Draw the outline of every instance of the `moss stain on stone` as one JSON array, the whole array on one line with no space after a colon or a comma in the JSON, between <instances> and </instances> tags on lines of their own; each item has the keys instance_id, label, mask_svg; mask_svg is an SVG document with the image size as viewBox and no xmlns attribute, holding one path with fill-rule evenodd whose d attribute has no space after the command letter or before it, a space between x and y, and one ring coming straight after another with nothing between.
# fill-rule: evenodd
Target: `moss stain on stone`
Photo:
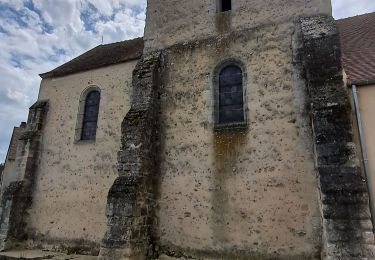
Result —
<instances>
[{"instance_id":1,"label":"moss stain on stone","mask_svg":"<svg viewBox=\"0 0 375 260\"><path fill-rule=\"evenodd\" d=\"M236 131L228 131L216 132L213 137L214 139L213 143L214 147L214 170L212 194L211 193L212 203L212 220L213 218L212 227L214 244L222 245L231 242L228 237L230 220L229 216L230 214L230 201L227 184L227 181L236 174L236 167L242 146L245 144L246 132L242 130Z\"/></svg>"}]
</instances>

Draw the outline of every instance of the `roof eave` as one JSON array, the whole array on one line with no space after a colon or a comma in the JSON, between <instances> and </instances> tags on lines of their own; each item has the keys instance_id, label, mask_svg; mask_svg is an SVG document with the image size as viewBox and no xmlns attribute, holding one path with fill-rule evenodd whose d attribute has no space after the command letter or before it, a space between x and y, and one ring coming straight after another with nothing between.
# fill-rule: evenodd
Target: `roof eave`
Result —
<instances>
[{"instance_id":1,"label":"roof eave","mask_svg":"<svg viewBox=\"0 0 375 260\"><path fill-rule=\"evenodd\" d=\"M53 78L62 77L79 73L86 72L91 70L103 68L115 65L129 62L133 61L138 60L140 59L140 55L139 57L137 56L138 57L133 57L122 61L110 64L106 64L101 66L95 66L91 68L79 70L73 70L69 72L57 73L56 73L52 71L44 73L39 74L39 75L42 79Z\"/></svg>"},{"instance_id":2,"label":"roof eave","mask_svg":"<svg viewBox=\"0 0 375 260\"><path fill-rule=\"evenodd\" d=\"M370 85L374 85L375 83L375 77L374 79L364 80L355 80L351 81L350 79L349 83L350 85L363 86Z\"/></svg>"}]
</instances>

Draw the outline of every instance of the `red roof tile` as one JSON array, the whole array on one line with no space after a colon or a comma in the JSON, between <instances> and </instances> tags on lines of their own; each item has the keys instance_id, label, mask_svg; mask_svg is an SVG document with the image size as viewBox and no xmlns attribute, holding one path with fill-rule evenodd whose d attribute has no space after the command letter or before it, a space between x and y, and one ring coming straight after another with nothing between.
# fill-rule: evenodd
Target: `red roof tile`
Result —
<instances>
[{"instance_id":1,"label":"red roof tile","mask_svg":"<svg viewBox=\"0 0 375 260\"><path fill-rule=\"evenodd\" d=\"M347 75L350 84L357 84L359 85L375 83L375 12L373 13L365 14L336 21L340 34L343 66Z\"/></svg>"},{"instance_id":2,"label":"red roof tile","mask_svg":"<svg viewBox=\"0 0 375 260\"><path fill-rule=\"evenodd\" d=\"M106 66L120 63L132 60L135 60L140 58L143 52L143 38L137 38L135 39L103 45L100 45L92 49L72 60L49 72L41 74L39 75L43 78L47 78L64 76L75 73L89 70Z\"/></svg>"}]
</instances>

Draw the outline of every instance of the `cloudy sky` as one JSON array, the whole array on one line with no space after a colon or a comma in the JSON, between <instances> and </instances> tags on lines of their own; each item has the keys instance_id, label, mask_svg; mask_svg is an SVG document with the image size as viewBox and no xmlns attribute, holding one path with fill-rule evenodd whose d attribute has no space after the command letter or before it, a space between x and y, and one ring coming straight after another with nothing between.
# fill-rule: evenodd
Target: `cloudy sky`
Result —
<instances>
[{"instance_id":1,"label":"cloudy sky","mask_svg":"<svg viewBox=\"0 0 375 260\"><path fill-rule=\"evenodd\" d=\"M46 72L60 65L87 50L101 43L103 35L104 43L114 42L141 36L143 32L145 16L146 0L0 0L0 132L0 162L4 162L13 126L27 120L28 108L36 100L40 82L39 73ZM375 11L375 0L333 0L334 18L342 18Z\"/></svg>"}]
</instances>

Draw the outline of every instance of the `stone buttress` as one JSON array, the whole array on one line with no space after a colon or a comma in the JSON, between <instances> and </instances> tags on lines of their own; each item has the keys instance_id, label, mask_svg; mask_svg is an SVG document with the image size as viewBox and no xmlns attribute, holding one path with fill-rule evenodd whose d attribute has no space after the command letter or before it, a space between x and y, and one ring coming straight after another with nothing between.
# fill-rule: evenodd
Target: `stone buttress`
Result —
<instances>
[{"instance_id":1,"label":"stone buttress","mask_svg":"<svg viewBox=\"0 0 375 260\"><path fill-rule=\"evenodd\" d=\"M100 252L99 259L145 259L151 257L153 250L151 233L153 218L154 192L154 183L158 175L158 127L159 107L158 96L159 54L155 53L143 57L138 63L133 73L133 94L132 105L122 124L122 147L118 155L118 168L119 176L115 181L108 194L107 211L107 229Z\"/></svg>"},{"instance_id":2,"label":"stone buttress","mask_svg":"<svg viewBox=\"0 0 375 260\"><path fill-rule=\"evenodd\" d=\"M362 176L358 163L352 131L352 114L349 96L343 82L339 36L332 17L318 16L309 18L301 18L300 23L302 34L302 47L299 51L302 60L310 101L310 112L314 142L315 162L319 175L321 198L321 206L323 222L323 246L322 259L375 259L375 249L366 183Z\"/></svg>"}]
</instances>

